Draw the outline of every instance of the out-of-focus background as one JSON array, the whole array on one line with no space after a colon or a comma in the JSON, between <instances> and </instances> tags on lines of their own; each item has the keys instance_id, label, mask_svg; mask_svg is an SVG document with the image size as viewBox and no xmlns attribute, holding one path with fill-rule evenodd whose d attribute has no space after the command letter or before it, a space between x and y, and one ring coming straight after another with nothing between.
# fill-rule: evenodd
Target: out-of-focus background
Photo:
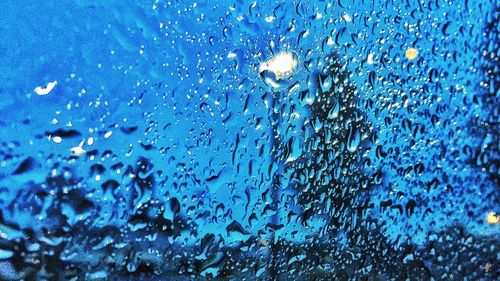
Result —
<instances>
[{"instance_id":1,"label":"out-of-focus background","mask_svg":"<svg viewBox=\"0 0 500 281\"><path fill-rule=\"evenodd\" d=\"M499 93L499 5L493 1L184 1L6 1L0 4L0 280L231 280L238 277L247 280L493 280L499 276Z\"/></svg>"}]
</instances>

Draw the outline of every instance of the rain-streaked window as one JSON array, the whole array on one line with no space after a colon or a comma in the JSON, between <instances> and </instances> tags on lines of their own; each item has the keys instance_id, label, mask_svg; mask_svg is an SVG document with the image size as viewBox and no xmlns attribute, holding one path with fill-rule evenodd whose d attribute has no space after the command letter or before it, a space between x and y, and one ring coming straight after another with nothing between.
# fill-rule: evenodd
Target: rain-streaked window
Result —
<instances>
[{"instance_id":1,"label":"rain-streaked window","mask_svg":"<svg viewBox=\"0 0 500 281\"><path fill-rule=\"evenodd\" d=\"M117 1L5 1L0 4L0 280L496 280L500 274L500 94L499 3L487 0L380 1L376 0L300 1L143 0Z\"/></svg>"}]
</instances>

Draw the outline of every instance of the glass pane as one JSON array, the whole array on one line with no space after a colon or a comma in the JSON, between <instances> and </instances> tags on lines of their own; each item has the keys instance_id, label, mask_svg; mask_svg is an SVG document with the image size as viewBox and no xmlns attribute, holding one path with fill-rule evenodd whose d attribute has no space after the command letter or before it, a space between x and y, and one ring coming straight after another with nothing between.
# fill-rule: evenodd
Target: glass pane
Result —
<instances>
[{"instance_id":1,"label":"glass pane","mask_svg":"<svg viewBox=\"0 0 500 281\"><path fill-rule=\"evenodd\" d=\"M495 1L481 0L381 1L377 0L299 1L90 1L5 1L0 6L0 280L495 280L499 275L500 202L499 191L500 144L499 5Z\"/></svg>"}]
</instances>

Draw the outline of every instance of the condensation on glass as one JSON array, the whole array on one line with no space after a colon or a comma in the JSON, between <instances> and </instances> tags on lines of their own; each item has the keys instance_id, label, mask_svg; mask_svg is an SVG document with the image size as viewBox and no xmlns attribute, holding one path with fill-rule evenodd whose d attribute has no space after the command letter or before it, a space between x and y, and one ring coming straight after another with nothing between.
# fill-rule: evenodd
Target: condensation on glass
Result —
<instances>
[{"instance_id":1,"label":"condensation on glass","mask_svg":"<svg viewBox=\"0 0 500 281\"><path fill-rule=\"evenodd\" d=\"M32 1L28 4L7 3L0 13L0 81L0 280L493 280L499 276L499 91L498 4L488 1L202 1L78 1L70 3Z\"/></svg>"}]
</instances>

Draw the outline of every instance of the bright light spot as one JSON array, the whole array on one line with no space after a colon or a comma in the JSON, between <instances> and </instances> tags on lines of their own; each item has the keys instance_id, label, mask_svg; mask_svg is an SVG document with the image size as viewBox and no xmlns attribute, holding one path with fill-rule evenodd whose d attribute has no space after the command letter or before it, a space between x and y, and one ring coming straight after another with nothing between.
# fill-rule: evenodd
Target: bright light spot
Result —
<instances>
[{"instance_id":1,"label":"bright light spot","mask_svg":"<svg viewBox=\"0 0 500 281\"><path fill-rule=\"evenodd\" d=\"M498 215L494 212L491 212L486 216L486 220L488 224L499 224L500 222L500 215Z\"/></svg>"},{"instance_id":2,"label":"bright light spot","mask_svg":"<svg viewBox=\"0 0 500 281\"><path fill-rule=\"evenodd\" d=\"M54 88L57 84L57 81L52 81L54 82L49 82L45 88L38 86L34 89L35 93L42 96L44 95L48 95Z\"/></svg>"},{"instance_id":3,"label":"bright light spot","mask_svg":"<svg viewBox=\"0 0 500 281\"><path fill-rule=\"evenodd\" d=\"M81 147L83 146L74 146L76 147L72 147L71 150L72 155L79 156L83 155L87 152Z\"/></svg>"},{"instance_id":4,"label":"bright light spot","mask_svg":"<svg viewBox=\"0 0 500 281\"><path fill-rule=\"evenodd\" d=\"M104 138L108 139L112 134L112 131L109 131L104 134Z\"/></svg>"},{"instance_id":5,"label":"bright light spot","mask_svg":"<svg viewBox=\"0 0 500 281\"><path fill-rule=\"evenodd\" d=\"M374 64L373 57L374 57L374 53L369 53L367 59L367 63L371 65L372 64Z\"/></svg>"},{"instance_id":6,"label":"bright light spot","mask_svg":"<svg viewBox=\"0 0 500 281\"><path fill-rule=\"evenodd\" d=\"M351 22L352 20L352 18L349 14L345 13L344 13L343 17L346 22Z\"/></svg>"},{"instance_id":7,"label":"bright light spot","mask_svg":"<svg viewBox=\"0 0 500 281\"><path fill-rule=\"evenodd\" d=\"M287 76L291 75L297 66L297 61L292 53L288 52L284 52L275 56L261 65L260 68L260 72L265 71L263 70L268 70L276 74L277 79L282 79Z\"/></svg>"},{"instance_id":8,"label":"bright light spot","mask_svg":"<svg viewBox=\"0 0 500 281\"><path fill-rule=\"evenodd\" d=\"M410 60L411 60L415 59L418 55L418 50L417 50L414 48L410 48L408 49L407 49L405 53L405 57Z\"/></svg>"},{"instance_id":9,"label":"bright light spot","mask_svg":"<svg viewBox=\"0 0 500 281\"><path fill-rule=\"evenodd\" d=\"M259 68L259 72L264 79L268 83L273 87L278 87L280 86L279 82L290 77L297 68L298 64L298 60L296 55L291 52L282 52L280 53L261 64Z\"/></svg>"},{"instance_id":10,"label":"bright light spot","mask_svg":"<svg viewBox=\"0 0 500 281\"><path fill-rule=\"evenodd\" d=\"M62 142L62 138L58 136L56 136L51 139L56 143L61 143Z\"/></svg>"},{"instance_id":11,"label":"bright light spot","mask_svg":"<svg viewBox=\"0 0 500 281\"><path fill-rule=\"evenodd\" d=\"M274 21L275 19L275 17L273 16L269 16L265 18L265 22L270 23Z\"/></svg>"}]
</instances>

